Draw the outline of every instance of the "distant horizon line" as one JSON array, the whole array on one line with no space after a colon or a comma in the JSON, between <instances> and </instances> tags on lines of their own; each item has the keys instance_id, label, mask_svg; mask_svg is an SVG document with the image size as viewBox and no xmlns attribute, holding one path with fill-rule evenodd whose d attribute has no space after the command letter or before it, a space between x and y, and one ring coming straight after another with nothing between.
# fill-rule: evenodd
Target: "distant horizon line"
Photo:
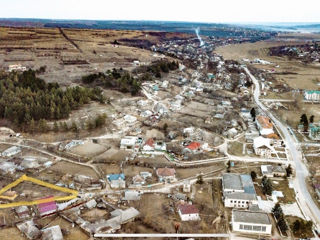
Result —
<instances>
[{"instance_id":1,"label":"distant horizon line","mask_svg":"<svg viewBox=\"0 0 320 240\"><path fill-rule=\"evenodd\" d=\"M32 18L26 17L28 18L22 17L0 17L0 20L39 20L60 21L104 21L125 22L159 22L180 23L189 23L210 24L239 24L256 25L263 24L261 25L272 24L303 24L307 25L314 24L320 24L320 20L319 22L308 22L310 21L302 22L285 22L287 21L282 22L276 21L245 21L217 22L206 22L202 21L174 20L153 20L139 19L141 20L133 19L81 19L76 19L54 18Z\"/></svg>"}]
</instances>

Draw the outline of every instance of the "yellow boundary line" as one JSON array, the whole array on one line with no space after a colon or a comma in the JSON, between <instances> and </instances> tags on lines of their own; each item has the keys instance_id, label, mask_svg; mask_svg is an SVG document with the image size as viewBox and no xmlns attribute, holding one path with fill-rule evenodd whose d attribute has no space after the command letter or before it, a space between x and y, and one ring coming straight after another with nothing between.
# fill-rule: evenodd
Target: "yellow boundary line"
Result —
<instances>
[{"instance_id":1,"label":"yellow boundary line","mask_svg":"<svg viewBox=\"0 0 320 240\"><path fill-rule=\"evenodd\" d=\"M52 189L62 192L68 193L72 194L68 196L56 197L49 198L30 201L24 201L9 203L4 204L0 204L0 209L3 208L15 207L20 206L27 205L25 206L36 205L42 203L46 203L52 201L52 200L59 201L65 201L73 199L77 197L78 195L78 191L63 187L62 187L42 181L35 178L29 177L26 175L24 175L20 177L20 178L13 182L9 184L0 190L0 196L7 191L12 188L16 186L22 182L27 181Z\"/></svg>"}]
</instances>

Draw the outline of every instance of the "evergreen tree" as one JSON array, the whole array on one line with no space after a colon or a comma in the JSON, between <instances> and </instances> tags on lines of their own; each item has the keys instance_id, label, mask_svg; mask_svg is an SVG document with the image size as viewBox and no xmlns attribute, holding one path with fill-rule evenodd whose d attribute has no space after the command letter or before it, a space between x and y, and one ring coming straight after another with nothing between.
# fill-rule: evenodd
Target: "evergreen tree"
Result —
<instances>
[{"instance_id":1,"label":"evergreen tree","mask_svg":"<svg viewBox=\"0 0 320 240\"><path fill-rule=\"evenodd\" d=\"M272 193L273 188L272 185L271 181L265 176L262 179L262 185L264 194L271 195Z\"/></svg>"},{"instance_id":2,"label":"evergreen tree","mask_svg":"<svg viewBox=\"0 0 320 240\"><path fill-rule=\"evenodd\" d=\"M53 128L54 132L58 132L59 131L59 127L56 121L54 123L54 127Z\"/></svg>"},{"instance_id":3,"label":"evergreen tree","mask_svg":"<svg viewBox=\"0 0 320 240\"><path fill-rule=\"evenodd\" d=\"M251 116L253 120L254 121L255 121L256 115L256 113L255 108L252 108L250 112Z\"/></svg>"},{"instance_id":4,"label":"evergreen tree","mask_svg":"<svg viewBox=\"0 0 320 240\"><path fill-rule=\"evenodd\" d=\"M78 132L79 130L79 129L76 123L73 121L71 126L71 130L74 132Z\"/></svg>"},{"instance_id":5,"label":"evergreen tree","mask_svg":"<svg viewBox=\"0 0 320 240\"><path fill-rule=\"evenodd\" d=\"M251 176L252 180L255 180L257 176L257 175L255 171L251 171Z\"/></svg>"},{"instance_id":6,"label":"evergreen tree","mask_svg":"<svg viewBox=\"0 0 320 240\"><path fill-rule=\"evenodd\" d=\"M301 122L304 126L304 131L307 132L308 130L308 125L309 125L307 116L305 115L307 114L302 114L300 118L300 124Z\"/></svg>"},{"instance_id":7,"label":"evergreen tree","mask_svg":"<svg viewBox=\"0 0 320 240\"><path fill-rule=\"evenodd\" d=\"M291 176L293 171L292 170L291 164L290 163L286 169L287 178L288 177L290 177Z\"/></svg>"},{"instance_id":8,"label":"evergreen tree","mask_svg":"<svg viewBox=\"0 0 320 240\"><path fill-rule=\"evenodd\" d=\"M314 115L311 115L309 121L311 123L315 122L314 121Z\"/></svg>"},{"instance_id":9,"label":"evergreen tree","mask_svg":"<svg viewBox=\"0 0 320 240\"><path fill-rule=\"evenodd\" d=\"M32 134L36 131L36 127L34 119L32 118L29 125L29 130Z\"/></svg>"},{"instance_id":10,"label":"evergreen tree","mask_svg":"<svg viewBox=\"0 0 320 240\"><path fill-rule=\"evenodd\" d=\"M276 203L272 210L272 212L274 215L276 219L281 219L279 218L283 217L283 212L281 207L279 203Z\"/></svg>"}]
</instances>

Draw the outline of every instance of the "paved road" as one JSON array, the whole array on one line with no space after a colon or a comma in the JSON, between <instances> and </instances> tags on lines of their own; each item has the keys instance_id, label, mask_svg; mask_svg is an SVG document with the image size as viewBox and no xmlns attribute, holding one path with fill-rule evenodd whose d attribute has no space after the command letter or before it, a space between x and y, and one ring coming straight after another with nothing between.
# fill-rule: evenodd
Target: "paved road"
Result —
<instances>
[{"instance_id":1,"label":"paved road","mask_svg":"<svg viewBox=\"0 0 320 240\"><path fill-rule=\"evenodd\" d=\"M256 103L268 116L273 122L277 128L281 130L283 139L286 145L288 151L295 166L296 172L296 176L294 180L294 186L296 193L297 198L304 213L308 217L315 223L318 230L320 230L320 211L308 191L305 180L309 173L308 169L306 167L303 162L302 157L301 149L298 142L296 140L290 133L285 125L276 118L275 118L271 112L268 112L267 108L261 103L259 99L260 93L260 88L258 80L253 76L247 68L244 69L250 77L255 85L254 99Z\"/></svg>"}]
</instances>

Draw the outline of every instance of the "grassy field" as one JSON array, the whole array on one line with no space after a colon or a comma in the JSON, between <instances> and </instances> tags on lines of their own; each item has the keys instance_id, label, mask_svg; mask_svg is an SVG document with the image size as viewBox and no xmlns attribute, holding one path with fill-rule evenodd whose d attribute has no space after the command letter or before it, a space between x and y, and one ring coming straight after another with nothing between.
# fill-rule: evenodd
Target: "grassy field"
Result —
<instances>
[{"instance_id":1,"label":"grassy field","mask_svg":"<svg viewBox=\"0 0 320 240\"><path fill-rule=\"evenodd\" d=\"M104 72L115 67L127 69L134 69L133 62L135 59L147 64L158 59L148 50L140 48L134 47L136 43L146 42L147 46L151 46L161 40L175 38L188 38L189 35L182 33L154 33L139 31L103 30L73 29L64 29L60 30L56 28L14 28L0 27L0 66L7 67L12 64L21 64L24 66L36 69L42 66L47 66L46 72L40 76L49 82L58 82L62 85L66 86L73 82L79 82L82 76L88 74L98 72ZM118 42L115 46L114 41ZM67 38L61 33L63 32Z\"/></svg>"},{"instance_id":2,"label":"grassy field","mask_svg":"<svg viewBox=\"0 0 320 240\"><path fill-rule=\"evenodd\" d=\"M243 143L236 141L235 142L231 142L228 146L228 153L232 155L238 156L242 156L244 155L243 152Z\"/></svg>"}]
</instances>

